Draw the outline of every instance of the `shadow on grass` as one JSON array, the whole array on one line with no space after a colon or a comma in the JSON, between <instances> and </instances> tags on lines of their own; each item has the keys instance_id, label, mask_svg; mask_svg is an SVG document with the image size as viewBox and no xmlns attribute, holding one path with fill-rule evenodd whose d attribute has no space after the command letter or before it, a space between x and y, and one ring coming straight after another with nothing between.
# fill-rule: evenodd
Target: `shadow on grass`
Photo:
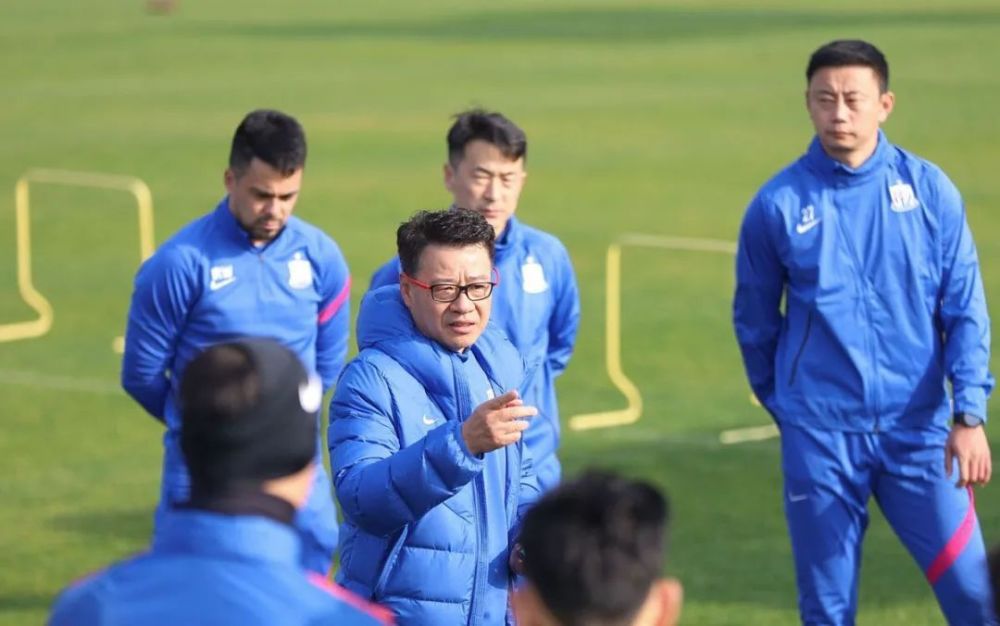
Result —
<instances>
[{"instance_id":1,"label":"shadow on grass","mask_svg":"<svg viewBox=\"0 0 1000 626\"><path fill-rule=\"evenodd\" d=\"M425 20L369 21L338 22L326 20L274 22L263 23L211 22L190 23L183 27L206 34L260 37L336 39L359 38L406 38L467 41L498 40L517 42L575 41L624 43L741 36L811 29L835 30L848 33L879 27L915 27L956 28L1000 23L1000 10L972 10L910 11L902 12L874 11L859 13L828 11L761 10L700 10L663 7L642 8L558 9L531 11L496 11Z\"/></svg>"},{"instance_id":2,"label":"shadow on grass","mask_svg":"<svg viewBox=\"0 0 1000 626\"><path fill-rule=\"evenodd\" d=\"M58 530L92 536L97 539L114 539L142 545L148 544L152 534L153 520L153 510L146 508L137 509L118 509L103 511L94 511L76 512L55 517L50 523Z\"/></svg>"}]
</instances>

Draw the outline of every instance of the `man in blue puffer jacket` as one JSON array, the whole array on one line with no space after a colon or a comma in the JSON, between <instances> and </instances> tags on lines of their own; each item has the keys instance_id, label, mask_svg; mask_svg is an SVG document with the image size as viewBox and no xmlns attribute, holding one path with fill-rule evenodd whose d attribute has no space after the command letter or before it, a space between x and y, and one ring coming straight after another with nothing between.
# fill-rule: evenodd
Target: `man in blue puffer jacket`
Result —
<instances>
[{"instance_id":1,"label":"man in blue puffer jacket","mask_svg":"<svg viewBox=\"0 0 1000 626\"><path fill-rule=\"evenodd\" d=\"M306 504L315 473L316 413L322 402L322 382L308 372L293 352L273 340L247 339L213 346L191 359L179 384L179 439L191 476L191 500L164 511L151 550L116 565L69 588L58 598L51 617L50 626L173 626L201 624L223 625L374 626L392 623L385 609L373 606L300 565L301 538L293 526L295 511Z\"/></svg>"},{"instance_id":2,"label":"man in blue puffer jacket","mask_svg":"<svg viewBox=\"0 0 1000 626\"><path fill-rule=\"evenodd\" d=\"M989 481L992 461L985 433L986 399L995 382L989 372L990 328L976 250L958 190L938 167L889 143L880 128L894 107L894 95L888 89L888 66L880 50L863 41L835 41L814 52L807 68L807 106L817 134L805 155L764 185L747 210L739 240L733 320L751 387L781 427L785 511L795 559L801 620L807 624L854 624L861 545L868 520L867 504L871 495L930 582L949 624L996 624L991 607L984 546L974 507L972 486Z\"/></svg>"},{"instance_id":3,"label":"man in blue puffer jacket","mask_svg":"<svg viewBox=\"0 0 1000 626\"><path fill-rule=\"evenodd\" d=\"M525 224L514 217L526 176L527 139L523 130L502 114L475 109L459 114L447 134L448 158L444 166L444 182L453 199L453 205L481 213L493 227L496 234L495 265L502 276L493 299L491 320L502 329L524 358L531 376L522 388L524 402L537 408L540 412L525 435L525 441L531 452L540 487L546 491L560 481L561 468L557 454L560 437L560 423L555 382L566 368L573 352L580 316L579 294L572 264L566 248L555 236ZM380 267L372 277L370 289L399 282L401 267L397 256Z\"/></svg>"},{"instance_id":4,"label":"man in blue puffer jacket","mask_svg":"<svg viewBox=\"0 0 1000 626\"><path fill-rule=\"evenodd\" d=\"M496 275L492 265L494 230L482 216L470 210L420 212L397 230L397 241L404 282L372 291L363 299L357 325L360 354L345 369L331 404L329 441L335 488L345 518L340 541L341 568L336 579L347 588L394 610L400 624L455 625L504 624L507 619L507 602L517 530L521 514L539 494L530 455L520 436L537 411L520 401L518 389L525 379L521 358L502 332L488 324Z\"/></svg>"}]
</instances>

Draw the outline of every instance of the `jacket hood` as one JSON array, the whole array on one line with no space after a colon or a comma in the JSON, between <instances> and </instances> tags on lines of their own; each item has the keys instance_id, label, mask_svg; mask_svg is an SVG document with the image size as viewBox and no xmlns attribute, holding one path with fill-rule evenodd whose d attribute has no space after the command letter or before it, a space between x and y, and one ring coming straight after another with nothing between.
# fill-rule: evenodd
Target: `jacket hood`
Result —
<instances>
[{"instance_id":1,"label":"jacket hood","mask_svg":"<svg viewBox=\"0 0 1000 626\"><path fill-rule=\"evenodd\" d=\"M357 324L357 338L359 351L374 348L388 354L421 383L432 396L451 395L454 387L453 359L462 358L458 353L421 334L416 328L411 315L401 297L399 285L388 285L371 291L362 299ZM490 322L475 344L469 349L492 381L504 391L522 386L524 378L523 364L520 356L501 329ZM515 363L516 367L500 366Z\"/></svg>"}]
</instances>

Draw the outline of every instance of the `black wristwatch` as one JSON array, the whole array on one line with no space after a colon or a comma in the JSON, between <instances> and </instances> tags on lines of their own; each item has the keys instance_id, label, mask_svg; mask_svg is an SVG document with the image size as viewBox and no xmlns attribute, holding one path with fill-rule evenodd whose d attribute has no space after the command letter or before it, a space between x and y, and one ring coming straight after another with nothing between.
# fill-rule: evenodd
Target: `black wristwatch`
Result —
<instances>
[{"instance_id":1,"label":"black wristwatch","mask_svg":"<svg viewBox=\"0 0 1000 626\"><path fill-rule=\"evenodd\" d=\"M967 427L976 427L982 425L986 421L982 417L963 412L959 412L954 414L954 422Z\"/></svg>"}]
</instances>

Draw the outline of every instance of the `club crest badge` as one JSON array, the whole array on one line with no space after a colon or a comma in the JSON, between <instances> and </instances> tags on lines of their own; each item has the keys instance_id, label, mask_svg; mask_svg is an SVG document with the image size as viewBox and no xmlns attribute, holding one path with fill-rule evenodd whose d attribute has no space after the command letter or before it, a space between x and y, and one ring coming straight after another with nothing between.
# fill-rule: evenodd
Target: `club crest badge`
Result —
<instances>
[{"instance_id":1,"label":"club crest badge","mask_svg":"<svg viewBox=\"0 0 1000 626\"><path fill-rule=\"evenodd\" d=\"M533 256L529 255L521 267L522 286L525 293L534 294L544 292L549 288L542 265L537 262Z\"/></svg>"},{"instance_id":2,"label":"club crest badge","mask_svg":"<svg viewBox=\"0 0 1000 626\"><path fill-rule=\"evenodd\" d=\"M312 285L313 277L312 265L309 260L305 258L301 252L296 252L288 263L289 276L288 281L289 286L295 289L303 289Z\"/></svg>"},{"instance_id":3,"label":"club crest badge","mask_svg":"<svg viewBox=\"0 0 1000 626\"><path fill-rule=\"evenodd\" d=\"M919 206L919 202L911 185L899 181L889 187L891 205L890 206L891 210L898 213L911 211Z\"/></svg>"}]
</instances>

